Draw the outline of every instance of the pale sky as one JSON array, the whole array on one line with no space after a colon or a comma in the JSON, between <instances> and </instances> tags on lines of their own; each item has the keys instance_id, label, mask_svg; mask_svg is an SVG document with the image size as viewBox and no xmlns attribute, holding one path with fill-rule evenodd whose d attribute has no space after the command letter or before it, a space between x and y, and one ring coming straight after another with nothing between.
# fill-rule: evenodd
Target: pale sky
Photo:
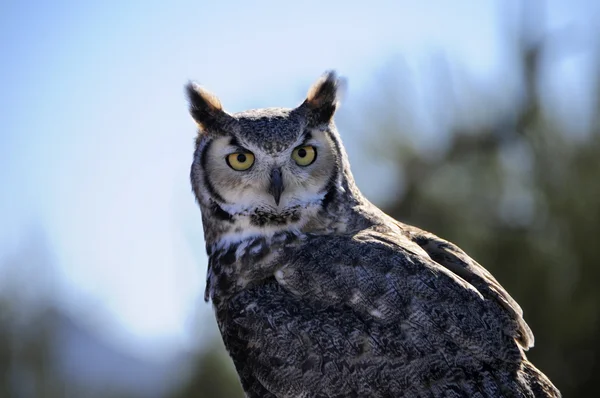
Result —
<instances>
[{"instance_id":1,"label":"pale sky","mask_svg":"<svg viewBox=\"0 0 600 398\"><path fill-rule=\"evenodd\" d=\"M201 340L206 331L192 328L192 319L197 309L210 316L211 307L202 301L206 264L200 214L189 187L189 168L192 157L195 128L187 112L182 86L190 79L196 80L218 95L228 111L267 106L297 106L311 83L325 70L334 68L349 80L348 97L365 93L378 70L396 53L404 56L422 84L428 76L419 70L420 62L431 53L442 52L472 75L502 87L494 78L503 71L504 51L499 40L498 2L481 0L465 1L392 1L351 2L346 0L290 2L143 1L67 2L3 2L0 11L0 118L3 127L0 133L0 256L11 251L33 222L43 225L55 255L61 303L112 343L138 354L159 355ZM590 10L600 11L592 2L573 1L569 7L555 0L549 16L557 27L574 20L579 30L596 23ZM369 184L357 174L358 184L375 195L377 190ZM361 150L346 141L351 155Z\"/></svg>"}]
</instances>

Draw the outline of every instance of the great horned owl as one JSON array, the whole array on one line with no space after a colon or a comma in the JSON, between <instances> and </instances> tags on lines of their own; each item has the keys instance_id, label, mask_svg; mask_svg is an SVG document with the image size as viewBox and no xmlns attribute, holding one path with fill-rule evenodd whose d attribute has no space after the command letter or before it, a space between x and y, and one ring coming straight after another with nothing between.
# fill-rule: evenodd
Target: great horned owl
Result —
<instances>
[{"instance_id":1,"label":"great horned owl","mask_svg":"<svg viewBox=\"0 0 600 398\"><path fill-rule=\"evenodd\" d=\"M186 87L192 116L199 126L191 172L192 187L201 209L209 262L205 300L212 300L221 336L234 363L247 398L290 397L560 397L560 393L544 375L527 360L524 351L533 346L533 336L518 305L490 273L457 246L434 235L392 219L364 197L355 185L349 162L332 118L338 105L341 81L334 72L328 72L311 87L304 102L294 109L270 108L228 114L214 95L192 82Z\"/></svg>"}]
</instances>

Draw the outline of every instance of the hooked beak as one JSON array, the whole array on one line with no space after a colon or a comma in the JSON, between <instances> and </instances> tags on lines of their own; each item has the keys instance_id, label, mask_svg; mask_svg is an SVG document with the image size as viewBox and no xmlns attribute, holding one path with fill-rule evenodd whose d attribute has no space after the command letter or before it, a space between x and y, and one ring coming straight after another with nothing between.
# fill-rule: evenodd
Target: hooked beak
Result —
<instances>
[{"instance_id":1,"label":"hooked beak","mask_svg":"<svg viewBox=\"0 0 600 398\"><path fill-rule=\"evenodd\" d=\"M274 168L271 173L271 182L269 190L269 193L273 195L276 205L279 206L280 200L281 195L284 189L281 170L280 168Z\"/></svg>"}]
</instances>

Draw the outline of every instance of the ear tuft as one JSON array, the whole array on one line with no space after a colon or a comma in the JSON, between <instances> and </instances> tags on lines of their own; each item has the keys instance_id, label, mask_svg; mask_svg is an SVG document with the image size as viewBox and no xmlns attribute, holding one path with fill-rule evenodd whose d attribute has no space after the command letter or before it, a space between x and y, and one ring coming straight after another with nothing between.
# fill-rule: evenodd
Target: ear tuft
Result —
<instances>
[{"instance_id":1,"label":"ear tuft","mask_svg":"<svg viewBox=\"0 0 600 398\"><path fill-rule=\"evenodd\" d=\"M342 93L345 87L345 80L338 77L335 71L328 71L316 82L311 87L308 92L305 104L316 118L318 122L328 122L332 117L338 105Z\"/></svg>"},{"instance_id":2,"label":"ear tuft","mask_svg":"<svg viewBox=\"0 0 600 398\"><path fill-rule=\"evenodd\" d=\"M196 83L190 82L185 86L189 104L189 110L191 115L201 128L208 128L218 122L225 113L223 110L220 100L214 95Z\"/></svg>"}]
</instances>

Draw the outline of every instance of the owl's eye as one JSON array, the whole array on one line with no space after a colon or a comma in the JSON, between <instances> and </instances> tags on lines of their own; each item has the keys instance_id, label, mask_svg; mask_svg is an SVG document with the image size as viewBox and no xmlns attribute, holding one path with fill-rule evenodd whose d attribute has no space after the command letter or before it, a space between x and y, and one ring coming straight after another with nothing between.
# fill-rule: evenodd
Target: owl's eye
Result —
<instances>
[{"instance_id":1,"label":"owl's eye","mask_svg":"<svg viewBox=\"0 0 600 398\"><path fill-rule=\"evenodd\" d=\"M248 170L253 164L255 159L253 154L249 152L237 152L227 155L226 160L227 164L233 169L237 171L241 171Z\"/></svg>"},{"instance_id":2,"label":"owl's eye","mask_svg":"<svg viewBox=\"0 0 600 398\"><path fill-rule=\"evenodd\" d=\"M311 164L315 161L317 153L315 147L308 145L302 146L295 149L292 154L293 159L298 165L303 166L307 166Z\"/></svg>"}]
</instances>

